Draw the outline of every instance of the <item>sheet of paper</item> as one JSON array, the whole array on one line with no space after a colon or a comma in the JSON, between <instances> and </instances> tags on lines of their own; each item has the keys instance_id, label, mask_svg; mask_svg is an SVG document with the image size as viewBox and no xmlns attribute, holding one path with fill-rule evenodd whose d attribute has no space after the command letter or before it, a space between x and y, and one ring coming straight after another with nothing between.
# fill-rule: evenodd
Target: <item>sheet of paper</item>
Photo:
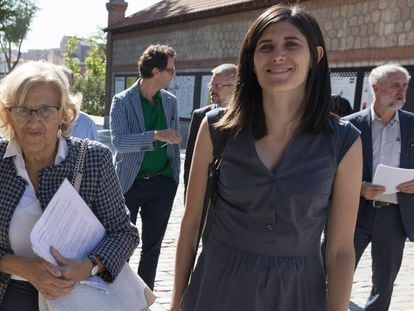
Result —
<instances>
[{"instance_id":1,"label":"sheet of paper","mask_svg":"<svg viewBox=\"0 0 414 311\"><path fill-rule=\"evenodd\" d=\"M401 183L409 181L414 179L414 169L410 169L398 168L384 165L380 163L377 167L373 180L373 184L385 186L386 190L383 194L390 194L398 192L396 188Z\"/></svg>"},{"instance_id":2,"label":"sheet of paper","mask_svg":"<svg viewBox=\"0 0 414 311\"><path fill-rule=\"evenodd\" d=\"M60 252L64 257L75 259L79 259L86 258L95 248L105 235L105 229L100 222L66 178L51 200L40 218L31 231L30 237L33 251L39 256L56 265L58 265L50 252L51 245ZM92 277L84 282L99 288L106 289L105 281L98 277Z\"/></svg>"}]
</instances>

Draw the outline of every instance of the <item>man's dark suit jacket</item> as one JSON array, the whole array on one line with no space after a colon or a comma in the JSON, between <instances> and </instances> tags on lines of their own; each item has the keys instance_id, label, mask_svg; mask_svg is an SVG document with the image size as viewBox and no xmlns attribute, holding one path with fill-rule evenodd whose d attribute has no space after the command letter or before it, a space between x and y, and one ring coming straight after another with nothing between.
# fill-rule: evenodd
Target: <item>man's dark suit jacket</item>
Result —
<instances>
[{"instance_id":1,"label":"man's dark suit jacket","mask_svg":"<svg viewBox=\"0 0 414 311\"><path fill-rule=\"evenodd\" d=\"M184 164L184 178L185 194L187 188L189 175L195 143L200 126L203 119L207 112L218 107L219 106L216 104L211 105L200 108L193 111L189 129L188 141L187 142L185 159Z\"/></svg>"},{"instance_id":2,"label":"man's dark suit jacket","mask_svg":"<svg viewBox=\"0 0 414 311\"><path fill-rule=\"evenodd\" d=\"M373 161L372 144L371 119L371 109L369 108L345 117L342 119L348 120L360 130L363 147L363 181L372 182L373 175L372 172ZM400 168L405 168L414 169L414 114L403 110L399 110L401 137ZM402 222L406 234L410 241L414 241L414 195L405 193L398 192L397 194ZM366 202L365 198L361 197L359 207L360 209L364 208Z\"/></svg>"}]
</instances>

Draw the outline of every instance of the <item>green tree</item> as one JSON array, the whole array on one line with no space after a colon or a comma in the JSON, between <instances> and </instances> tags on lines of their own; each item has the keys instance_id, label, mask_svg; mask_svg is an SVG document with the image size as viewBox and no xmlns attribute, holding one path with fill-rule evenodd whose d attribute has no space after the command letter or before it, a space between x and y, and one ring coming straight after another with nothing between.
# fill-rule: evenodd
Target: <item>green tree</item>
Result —
<instances>
[{"instance_id":1,"label":"green tree","mask_svg":"<svg viewBox=\"0 0 414 311\"><path fill-rule=\"evenodd\" d=\"M9 0L0 0L0 30L1 32L3 28L3 24L4 24L10 19L13 14Z\"/></svg>"},{"instance_id":2,"label":"green tree","mask_svg":"<svg viewBox=\"0 0 414 311\"><path fill-rule=\"evenodd\" d=\"M81 91L79 87L80 75L81 70L80 67L80 62L79 58L76 57L76 51L79 45L79 41L81 40L75 36L73 37L72 37L67 41L65 46L66 50L64 54L64 58L66 65L67 69L68 68L73 72L74 76L74 89L77 93Z\"/></svg>"},{"instance_id":3,"label":"green tree","mask_svg":"<svg viewBox=\"0 0 414 311\"><path fill-rule=\"evenodd\" d=\"M5 57L9 72L13 70L18 63L21 56L21 45L27 34L33 18L38 9L34 2L30 0L16 0L12 1L4 0L0 0L0 47ZM17 54L16 59L12 59L12 49L17 49Z\"/></svg>"},{"instance_id":4,"label":"green tree","mask_svg":"<svg viewBox=\"0 0 414 311\"><path fill-rule=\"evenodd\" d=\"M104 116L105 90L106 60L104 33L101 32L88 38L91 47L87 54L87 55L83 69L81 66L80 61L75 54L79 44L79 39L75 37L68 40L66 44L66 52L64 56L67 67L73 71L74 75L74 87L76 92L81 92L83 96L83 103L82 110L89 114Z\"/></svg>"}]
</instances>

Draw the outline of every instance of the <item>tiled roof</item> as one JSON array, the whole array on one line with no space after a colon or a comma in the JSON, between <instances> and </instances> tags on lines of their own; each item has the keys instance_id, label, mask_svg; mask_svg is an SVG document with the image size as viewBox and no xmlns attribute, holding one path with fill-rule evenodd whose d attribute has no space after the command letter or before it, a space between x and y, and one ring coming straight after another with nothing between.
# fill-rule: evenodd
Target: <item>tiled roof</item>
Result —
<instances>
[{"instance_id":1,"label":"tiled roof","mask_svg":"<svg viewBox=\"0 0 414 311\"><path fill-rule=\"evenodd\" d=\"M123 20L117 23L110 25L107 30L114 32L119 32L130 31L136 29L141 29L157 25L165 25L212 16L215 14L225 15L223 14L233 13L261 8L272 4L282 2L275 0L165 0L160 1L145 9L128 16Z\"/></svg>"}]
</instances>

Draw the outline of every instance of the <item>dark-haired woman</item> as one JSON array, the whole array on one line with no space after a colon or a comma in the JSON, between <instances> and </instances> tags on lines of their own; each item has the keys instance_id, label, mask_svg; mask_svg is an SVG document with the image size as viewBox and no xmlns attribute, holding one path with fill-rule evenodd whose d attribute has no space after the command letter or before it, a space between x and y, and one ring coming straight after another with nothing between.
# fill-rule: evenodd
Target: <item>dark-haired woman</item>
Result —
<instances>
[{"instance_id":1,"label":"dark-haired woman","mask_svg":"<svg viewBox=\"0 0 414 311\"><path fill-rule=\"evenodd\" d=\"M252 24L243 41L239 59L238 77L234 99L227 112L219 122L217 128L231 133L223 152L215 205L208 221L208 233L203 241L203 250L188 284L207 179L207 170L212 153L212 145L207 122L203 122L197 141L190 176L185 210L177 250L174 291L171 310L213 311L236 310L291 310L300 311L347 310L351 291L354 265L353 237L359 196L362 154L359 133L351 124L342 122L330 114L330 80L325 46L319 26L313 17L296 6L277 5L267 10ZM327 277L324 272L320 249L321 234L328 217L330 233L326 258Z\"/></svg>"}]
</instances>

